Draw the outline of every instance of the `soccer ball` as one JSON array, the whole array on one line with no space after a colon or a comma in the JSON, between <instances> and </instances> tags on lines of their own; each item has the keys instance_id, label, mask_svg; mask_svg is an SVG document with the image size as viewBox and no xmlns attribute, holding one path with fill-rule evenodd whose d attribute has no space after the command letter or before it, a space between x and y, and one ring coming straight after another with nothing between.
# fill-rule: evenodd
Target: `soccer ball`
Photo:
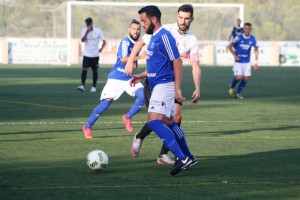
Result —
<instances>
[{"instance_id":1,"label":"soccer ball","mask_svg":"<svg viewBox=\"0 0 300 200\"><path fill-rule=\"evenodd\" d=\"M100 150L92 150L87 156L87 164L90 169L97 171L105 169L108 164L109 159L108 158L107 154L104 151Z\"/></svg>"}]
</instances>

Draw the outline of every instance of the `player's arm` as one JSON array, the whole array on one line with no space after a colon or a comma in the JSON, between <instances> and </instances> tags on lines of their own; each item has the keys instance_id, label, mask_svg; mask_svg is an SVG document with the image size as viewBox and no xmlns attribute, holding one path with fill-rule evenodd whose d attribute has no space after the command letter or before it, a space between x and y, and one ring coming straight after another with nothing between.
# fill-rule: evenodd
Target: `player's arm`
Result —
<instances>
[{"instance_id":1,"label":"player's arm","mask_svg":"<svg viewBox=\"0 0 300 200\"><path fill-rule=\"evenodd\" d=\"M254 65L253 67L256 72L259 68L258 65L258 59L259 53L258 48L254 48L254 54L255 58Z\"/></svg>"},{"instance_id":2,"label":"player's arm","mask_svg":"<svg viewBox=\"0 0 300 200\"><path fill-rule=\"evenodd\" d=\"M130 85L133 86L131 87L136 86L134 85L140 82L145 78L146 78L147 74L147 73L146 69L145 71L137 75L132 75L132 77L130 81Z\"/></svg>"},{"instance_id":3,"label":"player's arm","mask_svg":"<svg viewBox=\"0 0 300 200\"><path fill-rule=\"evenodd\" d=\"M182 74L182 62L181 58L176 58L178 59L173 60L174 73L175 79L175 99L179 101L180 102L184 101L185 99L182 95L181 90Z\"/></svg>"},{"instance_id":4,"label":"player's arm","mask_svg":"<svg viewBox=\"0 0 300 200\"><path fill-rule=\"evenodd\" d=\"M190 64L192 64L192 72L193 78L195 89L192 95L192 103L197 103L199 101L200 97L200 88L201 78L202 72L200 66L199 61L194 61Z\"/></svg>"},{"instance_id":5,"label":"player's arm","mask_svg":"<svg viewBox=\"0 0 300 200\"><path fill-rule=\"evenodd\" d=\"M230 43L229 47L228 48L231 53L234 57L234 59L236 62L240 60L240 59L236 54L235 52L233 43Z\"/></svg>"},{"instance_id":6,"label":"player's arm","mask_svg":"<svg viewBox=\"0 0 300 200\"><path fill-rule=\"evenodd\" d=\"M88 34L91 30L91 25L88 25L87 28L88 29L84 32L82 32L81 42L85 42L87 40L87 36Z\"/></svg>"},{"instance_id":7,"label":"player's arm","mask_svg":"<svg viewBox=\"0 0 300 200\"><path fill-rule=\"evenodd\" d=\"M135 66L134 65L135 58L139 51L141 50L145 43L144 42L143 38L141 38L134 46L131 52L131 53L127 59L127 62L125 68L125 74L130 75L132 74Z\"/></svg>"},{"instance_id":8,"label":"player's arm","mask_svg":"<svg viewBox=\"0 0 300 200\"><path fill-rule=\"evenodd\" d=\"M143 52L137 56L134 57L133 61L138 61L136 60L144 59L146 57L147 53L145 50L144 52ZM130 56L127 56L123 58L122 57L121 62L125 63L128 62ZM130 55L133 54L132 52Z\"/></svg>"},{"instance_id":9,"label":"player's arm","mask_svg":"<svg viewBox=\"0 0 300 200\"><path fill-rule=\"evenodd\" d=\"M102 45L100 49L99 48L99 53L101 53L106 45L107 44L106 40L102 40Z\"/></svg>"}]
</instances>

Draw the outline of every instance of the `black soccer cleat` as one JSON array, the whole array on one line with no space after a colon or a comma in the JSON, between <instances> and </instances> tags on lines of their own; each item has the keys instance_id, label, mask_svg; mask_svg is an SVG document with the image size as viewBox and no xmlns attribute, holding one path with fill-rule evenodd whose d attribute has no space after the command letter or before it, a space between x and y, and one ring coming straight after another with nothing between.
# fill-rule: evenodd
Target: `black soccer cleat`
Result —
<instances>
[{"instance_id":1,"label":"black soccer cleat","mask_svg":"<svg viewBox=\"0 0 300 200\"><path fill-rule=\"evenodd\" d=\"M191 164L192 161L193 160L188 157L187 157L184 159L177 158L175 162L174 166L170 173L171 175L175 175L185 169Z\"/></svg>"}]
</instances>

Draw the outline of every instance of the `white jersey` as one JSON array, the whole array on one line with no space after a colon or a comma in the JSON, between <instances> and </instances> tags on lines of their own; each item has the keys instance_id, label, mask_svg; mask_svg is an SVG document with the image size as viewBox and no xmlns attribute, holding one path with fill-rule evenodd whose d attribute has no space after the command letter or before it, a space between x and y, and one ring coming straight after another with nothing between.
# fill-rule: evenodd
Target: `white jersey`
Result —
<instances>
[{"instance_id":1,"label":"white jersey","mask_svg":"<svg viewBox=\"0 0 300 200\"><path fill-rule=\"evenodd\" d=\"M197 38L193 35L191 34L190 30L187 30L182 36L178 31L179 27L178 27L177 23L173 23L175 24L169 24L163 25L164 28L170 32L175 39L181 57L186 57L187 55L190 59L190 62L197 61L199 61L199 44ZM143 36L144 43L148 45L149 41L150 41L151 35L147 35L147 34Z\"/></svg>"},{"instance_id":2,"label":"white jersey","mask_svg":"<svg viewBox=\"0 0 300 200\"><path fill-rule=\"evenodd\" d=\"M99 42L105 40L103 32L102 33L101 29L93 27L93 30L91 31L87 34L87 38L85 42L84 43L85 47L84 48L84 56L89 57L99 57ZM83 28L81 32L81 38L84 36L87 30L87 28Z\"/></svg>"}]
</instances>

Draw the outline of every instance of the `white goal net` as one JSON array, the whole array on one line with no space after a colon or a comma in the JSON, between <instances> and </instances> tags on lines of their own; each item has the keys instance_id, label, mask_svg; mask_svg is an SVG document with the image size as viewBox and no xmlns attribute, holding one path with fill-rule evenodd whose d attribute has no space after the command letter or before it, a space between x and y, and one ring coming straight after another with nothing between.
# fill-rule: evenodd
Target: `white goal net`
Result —
<instances>
[{"instance_id":1,"label":"white goal net","mask_svg":"<svg viewBox=\"0 0 300 200\"><path fill-rule=\"evenodd\" d=\"M133 19L139 20L138 10L142 7L151 4L157 5L160 9L162 13L162 23L164 24L176 22L177 9L183 4L181 3L147 3L133 2L129 3L123 2L105 2L67 1L67 28L68 50L68 65L71 64L70 58L72 47L71 39L75 38L79 38L81 30L85 25L84 20L88 17L93 17L94 27L100 27L104 33L106 39L121 39L127 35L129 22ZM224 4L202 3L191 3L194 7L194 21L191 29L193 34L200 40L227 40L230 31L235 24L237 18L240 18L243 23L244 13L244 4Z\"/></svg>"}]
</instances>

